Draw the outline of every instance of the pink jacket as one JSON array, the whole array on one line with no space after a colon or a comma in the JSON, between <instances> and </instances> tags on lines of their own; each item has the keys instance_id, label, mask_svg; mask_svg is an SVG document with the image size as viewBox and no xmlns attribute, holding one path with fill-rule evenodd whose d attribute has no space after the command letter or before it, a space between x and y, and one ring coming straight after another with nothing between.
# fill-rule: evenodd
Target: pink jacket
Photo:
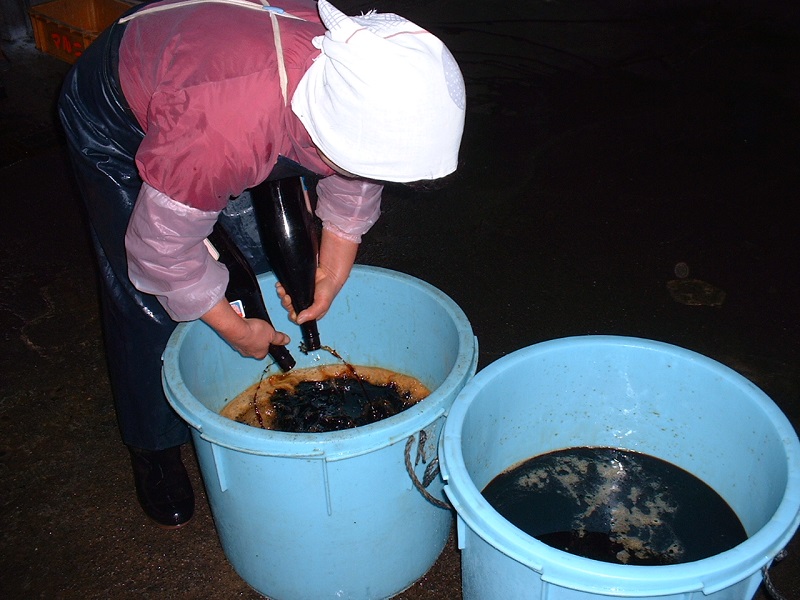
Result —
<instances>
[{"instance_id":1,"label":"pink jacket","mask_svg":"<svg viewBox=\"0 0 800 600\"><path fill-rule=\"evenodd\" d=\"M356 243L379 217L382 185L337 176L318 156L310 138L289 105L294 88L319 52L310 41L324 32L313 2L304 0L284 0L277 5L303 20L277 17L287 77L287 103L282 96L273 26L268 13L220 3L205 3L137 16L128 23L120 48L119 76L122 90L145 135L135 159L143 184L126 235L130 279L139 290L158 296L168 312L175 320L195 320L223 297L228 273L211 259L202 242L229 199L264 181L281 155L325 177L319 184L317 213L325 228Z\"/></svg>"}]
</instances>

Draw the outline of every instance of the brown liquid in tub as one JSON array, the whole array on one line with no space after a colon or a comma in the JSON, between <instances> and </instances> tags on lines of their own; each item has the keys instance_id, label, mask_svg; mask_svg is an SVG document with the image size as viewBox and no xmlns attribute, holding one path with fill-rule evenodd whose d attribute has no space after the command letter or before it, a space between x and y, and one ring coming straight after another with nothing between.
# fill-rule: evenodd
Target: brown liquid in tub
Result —
<instances>
[{"instance_id":1,"label":"brown liquid in tub","mask_svg":"<svg viewBox=\"0 0 800 600\"><path fill-rule=\"evenodd\" d=\"M377 367L345 365L321 365L273 375L249 387L230 402L220 411L221 415L241 423L261 428L294 433L311 433L336 431L370 424L402 412L429 395L430 391L415 378Z\"/></svg>"}]
</instances>

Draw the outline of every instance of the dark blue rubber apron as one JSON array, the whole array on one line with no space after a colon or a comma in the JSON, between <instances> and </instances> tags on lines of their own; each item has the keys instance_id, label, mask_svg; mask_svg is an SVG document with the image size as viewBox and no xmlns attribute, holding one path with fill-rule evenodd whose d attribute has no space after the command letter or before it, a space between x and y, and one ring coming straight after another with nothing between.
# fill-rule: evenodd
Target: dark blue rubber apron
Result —
<instances>
[{"instance_id":1,"label":"dark blue rubber apron","mask_svg":"<svg viewBox=\"0 0 800 600\"><path fill-rule=\"evenodd\" d=\"M134 159L144 134L121 92L118 75L119 47L127 22L136 15L169 7L152 6L152 2L135 6L101 34L86 50L66 76L58 103L58 113L64 129L69 153L97 260L104 336L109 372L120 431L124 444L138 448L158 450L186 443L190 438L187 426L168 404L161 385L161 356L168 340L177 323L172 320L155 297L138 291L128 279L124 238L130 216L142 183ZM270 270L262 248L249 193L245 193L230 202L219 218L258 273ZM317 175L285 157L280 157L268 180L297 176L317 179ZM268 11L278 38L276 15L296 18L281 11L235 0L210 0ZM285 76L283 72L281 79L285 102Z\"/></svg>"}]
</instances>

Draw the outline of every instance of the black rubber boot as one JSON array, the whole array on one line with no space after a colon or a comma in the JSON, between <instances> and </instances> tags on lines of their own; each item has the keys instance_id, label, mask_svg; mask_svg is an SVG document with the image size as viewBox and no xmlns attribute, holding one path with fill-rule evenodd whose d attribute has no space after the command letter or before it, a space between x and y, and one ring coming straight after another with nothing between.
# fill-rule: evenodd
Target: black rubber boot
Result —
<instances>
[{"instance_id":1,"label":"black rubber boot","mask_svg":"<svg viewBox=\"0 0 800 600\"><path fill-rule=\"evenodd\" d=\"M171 529L180 527L188 522L193 516L195 500L191 483L181 459L180 446L158 451L151 451L129 447L138 500L147 516L162 528Z\"/></svg>"}]
</instances>

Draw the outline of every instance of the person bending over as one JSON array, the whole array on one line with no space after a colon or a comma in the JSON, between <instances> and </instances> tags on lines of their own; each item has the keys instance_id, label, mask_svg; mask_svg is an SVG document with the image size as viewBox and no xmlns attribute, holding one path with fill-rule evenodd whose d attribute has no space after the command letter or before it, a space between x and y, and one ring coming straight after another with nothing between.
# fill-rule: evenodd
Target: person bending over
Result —
<instances>
[{"instance_id":1,"label":"person bending over","mask_svg":"<svg viewBox=\"0 0 800 600\"><path fill-rule=\"evenodd\" d=\"M264 321L239 317L224 298L228 275L224 266L210 258L203 241L219 219L259 273L267 269L247 190L267 180L310 174L318 179L316 213L323 223L313 305L296 315L283 289L280 298L295 322L323 318L350 273L361 237L378 219L384 182L432 182L455 172L464 123L465 95L462 75L452 55L436 36L396 14L373 12L350 18L326 1L285 0L276 8L248 0L166 1L137 5L89 46L65 78L58 107L100 271L102 316L109 372L121 436L130 451L137 497L146 514L161 527L180 527L192 517L195 497L181 458L180 447L190 439L187 426L170 408L161 386L161 355L177 322L202 319L244 357L264 358L270 344L287 344L290 338Z\"/></svg>"}]
</instances>

